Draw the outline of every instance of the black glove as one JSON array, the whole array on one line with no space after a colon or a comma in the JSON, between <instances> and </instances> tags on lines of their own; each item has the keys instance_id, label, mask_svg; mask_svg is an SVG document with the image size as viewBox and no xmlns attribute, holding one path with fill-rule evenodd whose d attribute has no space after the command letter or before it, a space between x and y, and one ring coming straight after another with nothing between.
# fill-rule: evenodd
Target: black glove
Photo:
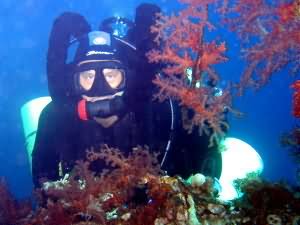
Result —
<instances>
[{"instance_id":1,"label":"black glove","mask_svg":"<svg viewBox=\"0 0 300 225\"><path fill-rule=\"evenodd\" d=\"M68 49L69 43L72 37L76 38L84 34L88 33L91 29L90 25L87 22L84 17L76 13L66 12L57 17L53 24L49 39L49 45L47 55L47 70L48 84L49 92L53 100L58 100L65 99L69 91L71 82L66 74L68 70L66 63Z\"/></svg>"},{"instance_id":2,"label":"black glove","mask_svg":"<svg viewBox=\"0 0 300 225\"><path fill-rule=\"evenodd\" d=\"M145 3L141 3L136 9L135 24L136 24L135 29L133 36L135 36L134 38L137 49L143 55L151 49L157 47L157 45L154 41L156 34L152 33L151 30L151 26L155 24L156 22L156 14L161 12L161 11L160 7L154 4Z\"/></svg>"},{"instance_id":3,"label":"black glove","mask_svg":"<svg viewBox=\"0 0 300 225\"><path fill-rule=\"evenodd\" d=\"M65 12L58 17L53 24L49 40L48 57L48 64L52 62L52 57L56 57L53 59L55 64L60 63L64 63L66 58L67 48L72 37L76 38L84 34L88 33L91 29L90 25L87 22L84 17L77 13ZM52 65L47 65L50 66ZM50 69L52 68L47 68Z\"/></svg>"},{"instance_id":4,"label":"black glove","mask_svg":"<svg viewBox=\"0 0 300 225\"><path fill-rule=\"evenodd\" d=\"M77 13L67 12L65 12L58 17L57 17L53 24L49 40L49 44L59 45L60 44L64 44L68 45L70 40L72 36L76 38L91 31L91 27L90 26L87 22L84 17Z\"/></svg>"},{"instance_id":5,"label":"black glove","mask_svg":"<svg viewBox=\"0 0 300 225\"><path fill-rule=\"evenodd\" d=\"M103 100L99 100L94 102L86 102L86 110L88 118L91 119L94 117L108 117L113 115L117 115L119 116L123 115L126 111L127 107L125 103L124 98L121 96L117 96L112 99Z\"/></svg>"},{"instance_id":6,"label":"black glove","mask_svg":"<svg viewBox=\"0 0 300 225\"><path fill-rule=\"evenodd\" d=\"M77 38L84 34L89 33L87 32L91 31L91 27L83 16L77 13L71 12L64 12L56 19L54 23L53 28L54 29L60 30L60 32L66 34L70 36L71 35Z\"/></svg>"}]
</instances>

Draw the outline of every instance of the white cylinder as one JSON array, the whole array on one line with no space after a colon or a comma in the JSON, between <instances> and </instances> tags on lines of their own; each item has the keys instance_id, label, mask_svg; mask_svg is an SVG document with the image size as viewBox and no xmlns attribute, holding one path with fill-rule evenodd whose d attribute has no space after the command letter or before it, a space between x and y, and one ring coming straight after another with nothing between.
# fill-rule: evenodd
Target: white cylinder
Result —
<instances>
[{"instance_id":1,"label":"white cylinder","mask_svg":"<svg viewBox=\"0 0 300 225\"><path fill-rule=\"evenodd\" d=\"M32 153L35 141L37 129L38 127L38 123L41 112L48 103L51 102L51 97L47 96L46 97L42 97L31 100L23 105L21 108L21 113L23 128L24 133L25 137L25 141L30 168L31 170L32 162Z\"/></svg>"}]
</instances>

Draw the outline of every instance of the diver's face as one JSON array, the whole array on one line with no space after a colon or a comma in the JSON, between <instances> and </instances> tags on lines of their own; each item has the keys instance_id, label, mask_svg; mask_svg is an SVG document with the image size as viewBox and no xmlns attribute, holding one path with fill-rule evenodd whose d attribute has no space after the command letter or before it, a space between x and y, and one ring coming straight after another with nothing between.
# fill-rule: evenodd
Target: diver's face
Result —
<instances>
[{"instance_id":1,"label":"diver's face","mask_svg":"<svg viewBox=\"0 0 300 225\"><path fill-rule=\"evenodd\" d=\"M87 64L91 62L81 63L81 67L79 71L75 74L76 87L79 87L79 92L84 100L91 102L102 101L109 101L118 96L122 96L124 91L125 85L125 69L118 65L107 62L102 63L97 65L93 64ZM103 118L97 117L93 119L103 127L107 128L113 125L119 119L117 115L111 115L113 116Z\"/></svg>"}]
</instances>

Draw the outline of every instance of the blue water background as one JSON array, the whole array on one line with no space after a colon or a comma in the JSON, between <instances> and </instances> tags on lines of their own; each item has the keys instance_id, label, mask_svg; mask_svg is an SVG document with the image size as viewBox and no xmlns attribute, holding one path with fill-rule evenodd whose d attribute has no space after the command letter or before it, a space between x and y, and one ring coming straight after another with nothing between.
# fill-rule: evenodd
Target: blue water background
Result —
<instances>
[{"instance_id":1,"label":"blue water background","mask_svg":"<svg viewBox=\"0 0 300 225\"><path fill-rule=\"evenodd\" d=\"M1 0L0 7L0 130L0 175L5 177L13 193L20 197L29 196L32 190L32 186L29 166L26 153L20 110L21 106L31 99L48 95L46 75L46 56L48 41L48 37L54 18L64 11L73 11L78 12L85 16L95 29L102 19L115 15L124 16L130 19L134 19L135 7L143 1L131 0L87 0L83 1L67 0L45 0L41 1L35 0ZM295 165L292 158L288 155L288 151L280 146L279 138L283 131L287 131L294 125L295 121L291 114L291 100L292 92L289 86L294 78L289 75L286 69L274 75L269 84L257 92L249 91L243 96L235 101L234 107L246 114L243 118L230 118L230 128L229 136L238 137L252 145L259 153L263 159L265 166L263 175L267 178L274 181L282 179L295 183ZM225 80L237 80L244 67L244 63L239 57L239 44L235 35L223 30L219 34L220 40L225 39L229 48L227 55L230 59L228 63L218 66L218 70ZM169 12L180 7L175 0L147 1L159 4L164 12Z\"/></svg>"}]
</instances>

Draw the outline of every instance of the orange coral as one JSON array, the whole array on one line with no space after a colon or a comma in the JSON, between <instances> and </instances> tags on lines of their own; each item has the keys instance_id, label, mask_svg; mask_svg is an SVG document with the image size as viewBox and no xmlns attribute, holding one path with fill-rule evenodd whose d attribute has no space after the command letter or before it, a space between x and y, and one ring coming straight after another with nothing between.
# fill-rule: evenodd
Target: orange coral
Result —
<instances>
[{"instance_id":1,"label":"orange coral","mask_svg":"<svg viewBox=\"0 0 300 225\"><path fill-rule=\"evenodd\" d=\"M294 20L297 16L299 19L300 15L300 1L298 0L295 1L291 3L283 4L278 7L278 11L279 19L281 23L285 23Z\"/></svg>"},{"instance_id":2,"label":"orange coral","mask_svg":"<svg viewBox=\"0 0 300 225\"><path fill-rule=\"evenodd\" d=\"M224 112L231 107L231 98L227 89L222 96L214 96L214 86L204 84L208 81L215 83L219 80L219 76L212 66L226 61L227 59L224 55L226 50L225 43L218 44L214 41L209 42L205 40L205 32L214 28L213 24L208 19L209 14L208 7L217 3L215 0L181 0L180 2L186 4L186 8L182 9L177 15L167 16L159 14L156 24L150 29L157 35L155 40L163 47L159 50L155 49L147 53L147 55L150 62L160 62L166 65L163 70L165 76L157 76L153 82L161 89L156 96L162 101L169 97L174 98L179 101L182 107L186 107L193 110L194 115L189 122L189 130L196 126L200 127L200 131L213 132L212 138L217 140L224 135L222 127L227 126L224 120ZM188 68L192 69L192 82L188 84L186 71Z\"/></svg>"},{"instance_id":3,"label":"orange coral","mask_svg":"<svg viewBox=\"0 0 300 225\"><path fill-rule=\"evenodd\" d=\"M225 135L224 131L224 127L228 128L228 125L225 121L225 116L224 111L227 107L226 102L230 101L230 96L229 91L224 91L223 96L214 96L210 94L209 88L197 88L185 87L182 80L175 77L170 77L167 79L163 79L158 76L153 82L160 87L160 91L156 94L158 99L163 100L168 96L171 96L179 101L181 105L185 106L194 110L195 114L189 125L190 126L185 127L190 131L196 126L198 126L201 135L203 131L208 134L210 129L213 129L214 132L211 136L211 145L213 140L217 140L221 137Z\"/></svg>"},{"instance_id":4,"label":"orange coral","mask_svg":"<svg viewBox=\"0 0 300 225\"><path fill-rule=\"evenodd\" d=\"M300 80L298 80L291 85L291 86L294 90L293 99L293 115L298 118L300 117Z\"/></svg>"},{"instance_id":5,"label":"orange coral","mask_svg":"<svg viewBox=\"0 0 300 225\"><path fill-rule=\"evenodd\" d=\"M248 63L248 64L239 84L241 94L247 86L261 87L266 84L274 73L280 70L286 65L291 64L292 68L292 73L297 73L300 69L300 64L299 60L300 54L300 37L299 32L300 28L299 5L299 0L297 0L291 3L271 4L264 0L247 0L243 1L236 1L230 11L235 16L231 16L231 19L225 19L231 28L238 33L242 41L245 45L243 49L244 56Z\"/></svg>"}]
</instances>

